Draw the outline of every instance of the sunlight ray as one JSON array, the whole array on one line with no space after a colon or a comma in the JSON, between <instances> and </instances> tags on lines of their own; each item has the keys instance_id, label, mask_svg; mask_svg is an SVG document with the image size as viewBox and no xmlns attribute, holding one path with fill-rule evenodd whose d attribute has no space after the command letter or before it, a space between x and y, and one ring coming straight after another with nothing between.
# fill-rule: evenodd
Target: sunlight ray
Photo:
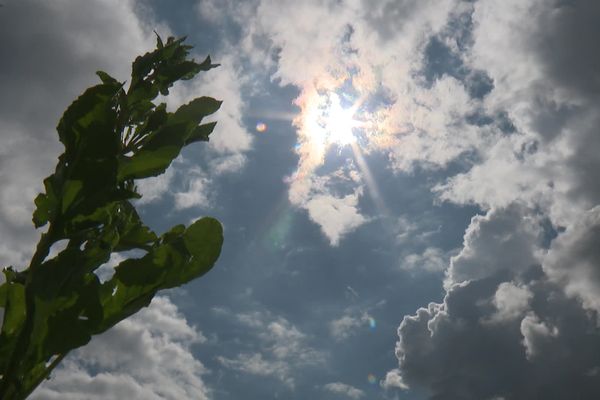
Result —
<instances>
[{"instance_id":1,"label":"sunlight ray","mask_svg":"<svg viewBox=\"0 0 600 400\"><path fill-rule=\"evenodd\" d=\"M376 182L365 159L359 146L355 143L351 143L350 145L355 159L370 195L381 216L391 215L383 200Z\"/></svg>"}]
</instances>

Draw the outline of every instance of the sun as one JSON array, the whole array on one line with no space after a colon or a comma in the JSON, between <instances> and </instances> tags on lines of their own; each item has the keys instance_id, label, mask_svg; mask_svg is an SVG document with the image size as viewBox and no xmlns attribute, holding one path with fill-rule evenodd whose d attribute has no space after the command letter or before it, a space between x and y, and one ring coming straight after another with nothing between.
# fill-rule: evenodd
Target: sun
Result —
<instances>
[{"instance_id":1,"label":"sun","mask_svg":"<svg viewBox=\"0 0 600 400\"><path fill-rule=\"evenodd\" d=\"M343 108L340 102L339 96L334 94L330 96L331 103L329 107L325 112L325 129L327 136L329 142L341 145L347 145L356 142L356 137L354 131L359 125L359 121L354 119L355 107Z\"/></svg>"},{"instance_id":2,"label":"sun","mask_svg":"<svg viewBox=\"0 0 600 400\"><path fill-rule=\"evenodd\" d=\"M357 142L356 129L361 127L361 122L355 119L355 115L358 107L355 105L347 108L342 106L340 96L334 92L320 94L311 102L312 106L305 115L305 124L307 131L313 142L327 147L331 145L344 146L353 144Z\"/></svg>"}]
</instances>

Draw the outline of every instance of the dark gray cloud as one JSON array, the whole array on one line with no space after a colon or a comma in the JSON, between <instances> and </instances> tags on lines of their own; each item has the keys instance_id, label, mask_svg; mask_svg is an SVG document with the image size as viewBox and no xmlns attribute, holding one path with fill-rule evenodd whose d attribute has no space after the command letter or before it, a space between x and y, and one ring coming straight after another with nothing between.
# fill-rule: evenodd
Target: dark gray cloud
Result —
<instances>
[{"instance_id":1,"label":"dark gray cloud","mask_svg":"<svg viewBox=\"0 0 600 400\"><path fill-rule=\"evenodd\" d=\"M426 387L432 399L454 398L459 399L525 399L536 398L559 399L576 397L590 399L600 396L600 385L595 375L600 361L596 355L600 347L600 333L597 329L597 317L586 312L579 301L566 296L562 287L549 280L539 264L531 264L540 248L534 236L526 241L529 253L516 260L511 257L488 257L487 253L473 253L482 242L506 245L505 252L510 255L511 240L519 237L521 231L535 229L535 222L527 218L526 212L509 209L490 212L485 219L475 219L469 229L462 252L453 261L452 267L471 271L474 275L466 276L450 275L451 284L442 303L430 303L428 307L419 309L415 315L405 317L398 331L400 338L396 351L400 364L399 374L405 384ZM389 377L388 384L393 384L397 373ZM465 255L470 255L465 265ZM580 253L573 259L581 259Z\"/></svg>"}]
</instances>

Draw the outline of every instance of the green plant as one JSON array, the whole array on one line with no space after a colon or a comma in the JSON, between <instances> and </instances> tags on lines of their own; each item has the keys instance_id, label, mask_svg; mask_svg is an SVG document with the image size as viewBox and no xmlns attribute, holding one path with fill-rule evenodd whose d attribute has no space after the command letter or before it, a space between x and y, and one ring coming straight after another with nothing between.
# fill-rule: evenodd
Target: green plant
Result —
<instances>
[{"instance_id":1,"label":"green plant","mask_svg":"<svg viewBox=\"0 0 600 400\"><path fill-rule=\"evenodd\" d=\"M100 334L149 304L158 290L179 286L207 272L219 257L223 239L221 223L211 218L201 218L189 226L177 225L159 237L143 223L130 200L142 197L136 191L135 180L158 175L165 171L184 146L197 141L207 141L216 123L200 124L203 118L215 112L222 103L210 97L197 98L169 113L164 103L157 105L153 102L159 94L166 95L175 81L191 79L199 72L216 67L208 57L200 64L188 58L190 46L182 44L185 39L169 38L165 44L157 34L157 49L134 59L129 89L103 71L96 72L103 83L89 88L67 108L56 128L65 152L59 157L55 172L44 180L45 192L36 197L33 221L36 228L47 226L39 241L29 266L23 270L4 268L6 282L0 286L0 307L5 308L0 338L0 399L25 399L50 373L69 351L87 344L93 335ZM94 272L109 260L111 253L133 251L144 254L137 258L129 258L117 265L111 278L102 283ZM60 241L66 246L53 257L49 257L51 247Z\"/></svg>"}]
</instances>

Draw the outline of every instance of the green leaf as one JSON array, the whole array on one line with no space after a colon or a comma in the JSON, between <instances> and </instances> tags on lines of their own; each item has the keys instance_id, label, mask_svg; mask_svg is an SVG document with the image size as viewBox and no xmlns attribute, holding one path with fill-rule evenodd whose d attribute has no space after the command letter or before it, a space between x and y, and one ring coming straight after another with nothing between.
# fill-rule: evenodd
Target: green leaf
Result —
<instances>
[{"instance_id":1,"label":"green leaf","mask_svg":"<svg viewBox=\"0 0 600 400\"><path fill-rule=\"evenodd\" d=\"M223 230L221 224L214 218L205 217L194 222L185 232L183 236L185 247L192 256L187 266L178 271L171 269L164 284L167 287L173 287L181 285L204 274L210 270L218 258L220 254L223 241Z\"/></svg>"},{"instance_id":2,"label":"green leaf","mask_svg":"<svg viewBox=\"0 0 600 400\"><path fill-rule=\"evenodd\" d=\"M210 97L201 97L195 99L188 103L179 107L177 111L169 118L169 123L176 123L184 121L194 122L199 125L203 118L214 113L220 108L222 101L218 101Z\"/></svg>"},{"instance_id":3,"label":"green leaf","mask_svg":"<svg viewBox=\"0 0 600 400\"><path fill-rule=\"evenodd\" d=\"M155 33L157 40L156 46L158 49L162 49L164 46L163 42L161 38L157 32L155 31L153 32Z\"/></svg>"},{"instance_id":4,"label":"green leaf","mask_svg":"<svg viewBox=\"0 0 600 400\"><path fill-rule=\"evenodd\" d=\"M8 283L4 282L6 283L1 284L0 287L0 308L4 308L6 306L8 287Z\"/></svg>"},{"instance_id":5,"label":"green leaf","mask_svg":"<svg viewBox=\"0 0 600 400\"><path fill-rule=\"evenodd\" d=\"M223 240L223 231L219 222L211 218L204 218L187 227L179 224L159 237L146 226L129 200L141 196L136 192L135 179L157 175L165 171L185 145L208 139L215 126L214 122L199 125L204 118L218 110L222 102L209 97L196 98L173 113L166 112L166 104L155 105L153 101L159 93L166 94L175 81L189 79L198 73L216 67L208 57L200 64L189 58L190 46L183 44L184 38L168 38L165 43L157 34L157 49L134 59L129 89L125 91L122 84L103 71L96 72L103 84L90 87L67 108L57 127L59 138L65 148L52 175L44 180L44 192L36 196L33 220L36 227L50 225L42 235L28 269L20 271L5 267L6 282L0 285L0 307L5 308L3 325L0 329L0 398L26 398L55 365L50 360L59 360L71 350L86 344L94 334L101 333L149 304L157 291L181 285L207 272L219 257ZM146 253L138 258L128 258L118 265L112 278L102 284L94 272L108 261L112 253L131 250ZM66 247L54 256L49 256L52 245L63 238L67 241Z\"/></svg>"},{"instance_id":6,"label":"green leaf","mask_svg":"<svg viewBox=\"0 0 600 400\"><path fill-rule=\"evenodd\" d=\"M212 123L203 124L196 127L194 129L191 133L187 138L185 144L186 145L196 142L201 141L209 141L209 136L213 131L216 125L216 122L210 122Z\"/></svg>"},{"instance_id":7,"label":"green leaf","mask_svg":"<svg viewBox=\"0 0 600 400\"><path fill-rule=\"evenodd\" d=\"M55 175L52 175L44 180L44 184L46 192L37 196L34 201L36 208L33 214L33 221L36 228L43 226L49 221L55 218L59 211L60 203L57 187L57 179Z\"/></svg>"},{"instance_id":8,"label":"green leaf","mask_svg":"<svg viewBox=\"0 0 600 400\"><path fill-rule=\"evenodd\" d=\"M141 151L132 157L120 157L118 180L133 179L138 179L145 178L162 174L179 154L181 148L176 146L170 146L151 151Z\"/></svg>"},{"instance_id":9,"label":"green leaf","mask_svg":"<svg viewBox=\"0 0 600 400\"><path fill-rule=\"evenodd\" d=\"M118 223L120 224L119 229L120 235L119 240L113 251L121 251L130 250L135 248L142 249L147 248L159 239L157 238L155 233L142 223L137 212L133 206L129 202L124 202L120 204L121 209L119 214L123 220Z\"/></svg>"},{"instance_id":10,"label":"green leaf","mask_svg":"<svg viewBox=\"0 0 600 400\"><path fill-rule=\"evenodd\" d=\"M25 311L25 289L22 284L14 283L9 283L6 289L5 311L4 320L2 328L2 334L10 337L11 336L16 334L20 329L25 319L26 312Z\"/></svg>"},{"instance_id":11,"label":"green leaf","mask_svg":"<svg viewBox=\"0 0 600 400\"><path fill-rule=\"evenodd\" d=\"M79 180L67 180L63 186L62 205L62 213L64 214L69 208L83 188L83 182Z\"/></svg>"},{"instance_id":12,"label":"green leaf","mask_svg":"<svg viewBox=\"0 0 600 400\"><path fill-rule=\"evenodd\" d=\"M25 295L25 289L23 285L18 283L6 283L2 285L4 309L3 324L0 333L0 376L5 373L8 362L13 354L18 337L26 318Z\"/></svg>"},{"instance_id":13,"label":"green leaf","mask_svg":"<svg viewBox=\"0 0 600 400\"><path fill-rule=\"evenodd\" d=\"M114 131L116 119L116 112L114 108L116 101L116 93L120 89L119 85L100 84L88 89L67 108L57 127L60 140L65 146L65 162L69 164L85 157L104 157L117 154L120 138Z\"/></svg>"},{"instance_id":14,"label":"green leaf","mask_svg":"<svg viewBox=\"0 0 600 400\"><path fill-rule=\"evenodd\" d=\"M113 85L123 85L120 83L114 78L105 72L98 70L100 71L96 71L96 74L101 80L104 84Z\"/></svg>"}]
</instances>

